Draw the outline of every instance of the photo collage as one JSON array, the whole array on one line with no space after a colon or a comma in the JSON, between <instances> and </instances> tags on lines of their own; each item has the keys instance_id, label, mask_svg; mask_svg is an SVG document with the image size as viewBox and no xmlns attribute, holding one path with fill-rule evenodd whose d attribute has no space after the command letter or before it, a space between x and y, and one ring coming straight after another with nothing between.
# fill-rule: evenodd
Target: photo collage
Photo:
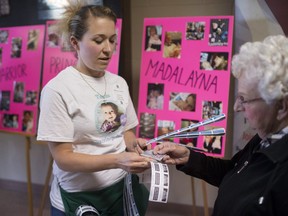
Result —
<instances>
[{"instance_id":1,"label":"photo collage","mask_svg":"<svg viewBox=\"0 0 288 216\"><path fill-rule=\"evenodd\" d=\"M35 125L38 114L38 100L40 88L40 73L41 69L44 34L44 26L40 25L37 26L15 27L0 29L0 116L1 120L0 125L0 130L30 134L35 134L36 129ZM33 58L33 64L31 61Z\"/></svg>"},{"instance_id":2,"label":"photo collage","mask_svg":"<svg viewBox=\"0 0 288 216\"><path fill-rule=\"evenodd\" d=\"M139 95L138 112L140 124L137 130L139 137L149 140L202 121L223 113L227 113L230 71L230 61L232 49L233 17L225 17L157 18L148 18L144 20L142 48L142 58ZM201 136L190 138L179 138L167 137L162 141L170 141L187 145L203 149L208 154L212 154L219 157L224 156L225 136ZM209 130L226 126L226 121L219 123L215 123L212 125L194 129L192 131L203 130ZM186 80L182 77L186 76Z\"/></svg>"}]
</instances>

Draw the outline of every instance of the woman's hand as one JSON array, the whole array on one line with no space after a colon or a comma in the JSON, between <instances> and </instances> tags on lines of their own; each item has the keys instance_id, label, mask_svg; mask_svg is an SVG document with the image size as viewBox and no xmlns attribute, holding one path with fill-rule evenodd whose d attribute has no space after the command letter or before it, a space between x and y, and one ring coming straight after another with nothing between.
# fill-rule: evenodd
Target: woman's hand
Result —
<instances>
[{"instance_id":1,"label":"woman's hand","mask_svg":"<svg viewBox=\"0 0 288 216\"><path fill-rule=\"evenodd\" d=\"M131 152L137 152L138 154L142 154L144 150L151 149L151 145L146 145L146 140L142 138L137 138L132 130L129 130L124 132L124 138L126 145L126 151Z\"/></svg>"},{"instance_id":2,"label":"woman's hand","mask_svg":"<svg viewBox=\"0 0 288 216\"><path fill-rule=\"evenodd\" d=\"M184 164L188 162L190 153L190 150L182 146L178 146L178 145L171 142L165 142L155 146L155 148L153 150L154 154L158 154L165 155L162 160L164 163L169 164L177 165L180 164Z\"/></svg>"},{"instance_id":3,"label":"woman's hand","mask_svg":"<svg viewBox=\"0 0 288 216\"><path fill-rule=\"evenodd\" d=\"M150 168L150 163L151 159L141 156L138 153L134 152L122 152L124 153L120 153L117 158L117 166L122 169L128 172L133 173L140 173L144 171L149 168Z\"/></svg>"},{"instance_id":4,"label":"woman's hand","mask_svg":"<svg viewBox=\"0 0 288 216\"><path fill-rule=\"evenodd\" d=\"M127 146L126 150L129 152L135 152L139 154L139 155L143 153L143 151L151 149L151 144L147 145L147 141L146 140L141 138L138 138L134 140L132 145Z\"/></svg>"},{"instance_id":5,"label":"woman's hand","mask_svg":"<svg viewBox=\"0 0 288 216\"><path fill-rule=\"evenodd\" d=\"M139 153L140 154L144 153L143 152L143 151L148 150L152 149L151 148L151 144L147 145L147 141L146 140L141 138L137 138L135 141L134 145L135 151Z\"/></svg>"}]
</instances>

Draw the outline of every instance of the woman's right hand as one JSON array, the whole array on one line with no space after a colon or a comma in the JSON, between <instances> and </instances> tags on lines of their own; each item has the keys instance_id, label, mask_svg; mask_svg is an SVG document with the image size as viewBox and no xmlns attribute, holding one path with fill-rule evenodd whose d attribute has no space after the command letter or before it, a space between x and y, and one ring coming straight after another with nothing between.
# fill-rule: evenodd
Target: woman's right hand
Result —
<instances>
[{"instance_id":1,"label":"woman's right hand","mask_svg":"<svg viewBox=\"0 0 288 216\"><path fill-rule=\"evenodd\" d=\"M154 154L158 154L165 155L162 160L164 163L169 164L177 165L180 164L184 164L188 162L190 154L190 150L185 147L177 145L177 144L170 142L164 142L154 147L156 148L153 149Z\"/></svg>"},{"instance_id":2,"label":"woman's right hand","mask_svg":"<svg viewBox=\"0 0 288 216\"><path fill-rule=\"evenodd\" d=\"M150 163L151 159L146 157L140 156L138 153L134 152L123 152L118 155L117 162L118 167L128 172L133 173L139 173L143 172L149 168L150 168Z\"/></svg>"}]
</instances>

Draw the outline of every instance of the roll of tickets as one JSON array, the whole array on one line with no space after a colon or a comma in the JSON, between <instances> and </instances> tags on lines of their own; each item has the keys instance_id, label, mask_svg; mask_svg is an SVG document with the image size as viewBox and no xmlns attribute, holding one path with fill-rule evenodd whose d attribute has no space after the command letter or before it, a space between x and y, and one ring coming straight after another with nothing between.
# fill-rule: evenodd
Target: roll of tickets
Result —
<instances>
[{"instance_id":1,"label":"roll of tickets","mask_svg":"<svg viewBox=\"0 0 288 216\"><path fill-rule=\"evenodd\" d=\"M150 190L149 201L158 202L167 203L168 199L169 189L169 170L167 165L166 164L150 162L151 164L151 183Z\"/></svg>"},{"instance_id":2,"label":"roll of tickets","mask_svg":"<svg viewBox=\"0 0 288 216\"><path fill-rule=\"evenodd\" d=\"M123 209L124 213L125 216L140 216L136 203L134 198L132 186L132 177L130 173L128 174L127 174L125 178L124 191Z\"/></svg>"}]
</instances>

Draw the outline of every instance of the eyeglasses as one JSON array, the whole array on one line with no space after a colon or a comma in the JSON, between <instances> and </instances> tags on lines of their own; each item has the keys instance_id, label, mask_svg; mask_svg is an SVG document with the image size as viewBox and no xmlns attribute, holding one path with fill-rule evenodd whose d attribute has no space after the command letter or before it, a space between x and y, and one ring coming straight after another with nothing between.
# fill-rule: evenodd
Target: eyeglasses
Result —
<instances>
[{"instance_id":1,"label":"eyeglasses","mask_svg":"<svg viewBox=\"0 0 288 216\"><path fill-rule=\"evenodd\" d=\"M246 100L245 101L243 96L237 96L236 98L236 102L240 104L242 105L240 106L244 106L253 102L259 101L263 101L263 98L257 97L259 98L257 98Z\"/></svg>"}]
</instances>

